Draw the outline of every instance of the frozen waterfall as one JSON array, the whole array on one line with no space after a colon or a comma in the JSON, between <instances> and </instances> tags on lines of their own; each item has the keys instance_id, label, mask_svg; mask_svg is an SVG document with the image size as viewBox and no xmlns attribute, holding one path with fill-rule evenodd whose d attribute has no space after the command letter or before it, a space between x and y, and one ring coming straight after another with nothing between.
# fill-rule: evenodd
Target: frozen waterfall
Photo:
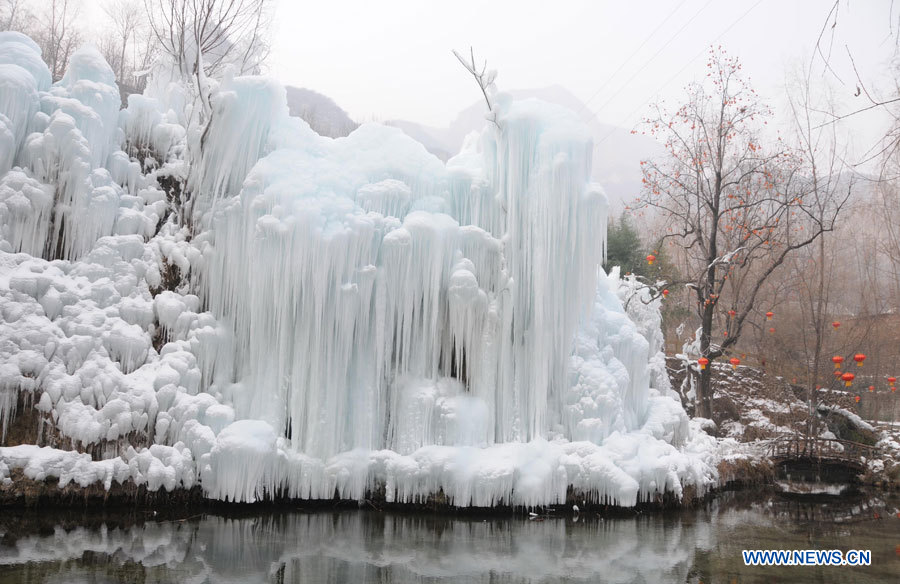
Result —
<instances>
[{"instance_id":1,"label":"frozen waterfall","mask_svg":"<svg viewBox=\"0 0 900 584\"><path fill-rule=\"evenodd\" d=\"M246 502L276 496L361 499L378 488L389 501L416 502L441 492L453 505L546 504L564 501L570 488L591 499L630 505L664 491L680 495L687 484L702 491L714 482L710 438L695 431L651 364L659 361L658 300L647 302L638 328L622 308L620 278L602 272L607 212L603 190L590 182L593 145L577 115L559 106L496 95L495 118L445 165L398 129L369 123L340 139L320 138L300 119L289 117L282 86L262 77L227 78L212 86L212 121L205 132L185 125L184 90L158 80L118 112L118 92L109 66L92 48L76 52L66 76L52 87L35 43L17 33L0 33L0 371L0 421L5 429L22 391L63 436L84 446L102 446L103 458L27 445L0 449L0 481L15 467L39 481L50 475L83 484L130 480L158 489L200 484L209 497ZM174 183L185 185L184 200L165 191ZM171 214L171 206L183 200L191 206ZM190 210L190 229L177 220Z\"/></svg>"}]
</instances>

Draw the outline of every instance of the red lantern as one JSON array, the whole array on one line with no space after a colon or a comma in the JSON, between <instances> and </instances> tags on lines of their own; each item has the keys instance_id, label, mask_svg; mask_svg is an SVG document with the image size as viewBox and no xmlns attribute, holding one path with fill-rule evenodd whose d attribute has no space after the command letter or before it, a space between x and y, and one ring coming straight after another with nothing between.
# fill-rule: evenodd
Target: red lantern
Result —
<instances>
[{"instance_id":1,"label":"red lantern","mask_svg":"<svg viewBox=\"0 0 900 584\"><path fill-rule=\"evenodd\" d=\"M650 254L646 256L646 259L648 263L648 265L653 265L654 261L656 260L656 256L652 255L654 254Z\"/></svg>"},{"instance_id":2,"label":"red lantern","mask_svg":"<svg viewBox=\"0 0 900 584\"><path fill-rule=\"evenodd\" d=\"M856 403L859 403L860 399L861 399L859 395L855 396L855 399Z\"/></svg>"},{"instance_id":3,"label":"red lantern","mask_svg":"<svg viewBox=\"0 0 900 584\"><path fill-rule=\"evenodd\" d=\"M893 377L888 377L887 380L888 381L890 385L894 385L896 382L896 377L891 376Z\"/></svg>"},{"instance_id":4,"label":"red lantern","mask_svg":"<svg viewBox=\"0 0 900 584\"><path fill-rule=\"evenodd\" d=\"M734 370L736 370L741 361L737 358L731 358L729 362L732 366Z\"/></svg>"},{"instance_id":5,"label":"red lantern","mask_svg":"<svg viewBox=\"0 0 900 584\"><path fill-rule=\"evenodd\" d=\"M775 333L775 329L776 328L772 327L769 330L770 335Z\"/></svg>"},{"instance_id":6,"label":"red lantern","mask_svg":"<svg viewBox=\"0 0 900 584\"><path fill-rule=\"evenodd\" d=\"M835 321L831 323L835 331L840 327L841 323L839 321Z\"/></svg>"},{"instance_id":7,"label":"red lantern","mask_svg":"<svg viewBox=\"0 0 900 584\"><path fill-rule=\"evenodd\" d=\"M729 309L728 314L731 318L734 318L736 315L736 311L734 310L730 310Z\"/></svg>"},{"instance_id":8,"label":"red lantern","mask_svg":"<svg viewBox=\"0 0 900 584\"><path fill-rule=\"evenodd\" d=\"M664 289L662 292L662 294L664 298L668 296L669 292L669 290L668 289Z\"/></svg>"},{"instance_id":9,"label":"red lantern","mask_svg":"<svg viewBox=\"0 0 900 584\"><path fill-rule=\"evenodd\" d=\"M872 392L876 391L875 390L875 386L874 385L870 385L869 387L869 391Z\"/></svg>"},{"instance_id":10,"label":"red lantern","mask_svg":"<svg viewBox=\"0 0 900 584\"><path fill-rule=\"evenodd\" d=\"M839 369L844 360L845 359L841 356L835 356L831 359L834 364L835 368L835 369Z\"/></svg>"},{"instance_id":11,"label":"red lantern","mask_svg":"<svg viewBox=\"0 0 900 584\"><path fill-rule=\"evenodd\" d=\"M842 372L839 370L835 370L834 372L834 376L838 378L839 378L842 376Z\"/></svg>"},{"instance_id":12,"label":"red lantern","mask_svg":"<svg viewBox=\"0 0 900 584\"><path fill-rule=\"evenodd\" d=\"M851 387L852 383L855 378L855 374L848 372L843 374L841 378L844 382L846 387Z\"/></svg>"},{"instance_id":13,"label":"red lantern","mask_svg":"<svg viewBox=\"0 0 900 584\"><path fill-rule=\"evenodd\" d=\"M700 366L700 370L704 370L709 363L709 362L708 358L702 357L698 359L698 363Z\"/></svg>"},{"instance_id":14,"label":"red lantern","mask_svg":"<svg viewBox=\"0 0 900 584\"><path fill-rule=\"evenodd\" d=\"M774 313L770 311L765 314L767 320L771 321L774 315Z\"/></svg>"},{"instance_id":15,"label":"red lantern","mask_svg":"<svg viewBox=\"0 0 900 584\"><path fill-rule=\"evenodd\" d=\"M861 366L863 365L863 361L866 359L866 355L861 353L857 353L859 354L855 354L853 358L856 362L857 366Z\"/></svg>"}]
</instances>

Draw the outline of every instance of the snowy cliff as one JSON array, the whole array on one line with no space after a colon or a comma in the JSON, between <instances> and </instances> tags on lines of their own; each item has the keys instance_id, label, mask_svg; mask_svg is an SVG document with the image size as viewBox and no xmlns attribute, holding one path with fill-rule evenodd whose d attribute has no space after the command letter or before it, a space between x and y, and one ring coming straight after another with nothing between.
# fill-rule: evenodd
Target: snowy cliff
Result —
<instances>
[{"instance_id":1,"label":"snowy cliff","mask_svg":"<svg viewBox=\"0 0 900 584\"><path fill-rule=\"evenodd\" d=\"M702 491L714 482L710 438L691 432L686 415L659 380L658 306L648 305L637 326L622 309L618 277L602 274L607 200L590 181L592 142L582 123L570 111L534 100L496 99L497 126L490 124L445 165L398 129L367 123L343 139L322 138L288 111L283 87L262 77L225 78L212 86L210 127L199 133L178 104L188 93L157 81L119 113L113 73L95 50L79 50L63 80L51 87L36 46L21 34L0 32L0 423L4 434L22 394L55 430L55 443L96 456L29 445L0 448L0 480L19 467L30 478L56 477L81 484L131 480L155 489L200 485L209 497L244 502L280 495L304 498L359 498L380 487L389 501L413 502L441 492L455 505L546 504L564 501L570 487L590 498L628 505L690 485Z\"/></svg>"}]
</instances>

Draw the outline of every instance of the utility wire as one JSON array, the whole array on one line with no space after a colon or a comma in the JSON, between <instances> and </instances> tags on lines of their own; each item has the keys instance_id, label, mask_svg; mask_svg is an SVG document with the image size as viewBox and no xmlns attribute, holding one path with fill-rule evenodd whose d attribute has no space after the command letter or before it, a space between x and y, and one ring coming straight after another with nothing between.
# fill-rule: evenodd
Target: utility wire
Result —
<instances>
[{"instance_id":1,"label":"utility wire","mask_svg":"<svg viewBox=\"0 0 900 584\"><path fill-rule=\"evenodd\" d=\"M669 45L673 41L712 3L712 0L708 0L690 19L681 26L677 32L666 41L649 60L644 63L621 87L602 104L596 109L600 111L607 105L625 89L629 86L632 81L649 66L662 51L666 49Z\"/></svg>"},{"instance_id":2,"label":"utility wire","mask_svg":"<svg viewBox=\"0 0 900 584\"><path fill-rule=\"evenodd\" d=\"M634 57L656 34L671 18L675 13L687 0L682 0L660 23L626 59L620 65L603 83L597 91L593 94L584 102L579 114L584 111L593 100L606 88L609 83Z\"/></svg>"},{"instance_id":3,"label":"utility wire","mask_svg":"<svg viewBox=\"0 0 900 584\"><path fill-rule=\"evenodd\" d=\"M705 46L698 54L686 62L684 66L664 83L655 90L655 92L625 117L629 120L633 115L642 109L649 103L651 99L678 77L696 60L708 50ZM709 44L714 44L718 41L760 4L764 1L759 0L733 22ZM617 127L613 127L593 146L596 148L608 139L610 135L616 131Z\"/></svg>"}]
</instances>

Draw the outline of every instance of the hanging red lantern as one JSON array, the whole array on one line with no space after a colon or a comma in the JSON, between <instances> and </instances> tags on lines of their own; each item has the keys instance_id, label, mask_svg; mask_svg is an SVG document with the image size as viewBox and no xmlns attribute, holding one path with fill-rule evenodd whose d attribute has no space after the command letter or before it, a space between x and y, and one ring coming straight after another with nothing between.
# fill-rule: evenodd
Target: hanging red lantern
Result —
<instances>
[{"instance_id":1,"label":"hanging red lantern","mask_svg":"<svg viewBox=\"0 0 900 584\"><path fill-rule=\"evenodd\" d=\"M841 323L839 321L835 321L831 323L835 331L840 327Z\"/></svg>"},{"instance_id":2,"label":"hanging red lantern","mask_svg":"<svg viewBox=\"0 0 900 584\"><path fill-rule=\"evenodd\" d=\"M665 298L669 295L669 291L668 289L664 289L662 292L663 297Z\"/></svg>"},{"instance_id":3,"label":"hanging red lantern","mask_svg":"<svg viewBox=\"0 0 900 584\"><path fill-rule=\"evenodd\" d=\"M841 378L844 382L846 387L851 387L852 383L855 378L855 374L849 372L842 374Z\"/></svg>"},{"instance_id":4,"label":"hanging red lantern","mask_svg":"<svg viewBox=\"0 0 900 584\"><path fill-rule=\"evenodd\" d=\"M734 310L730 310L729 309L728 314L731 318L734 318L736 315L736 311Z\"/></svg>"},{"instance_id":5,"label":"hanging red lantern","mask_svg":"<svg viewBox=\"0 0 900 584\"><path fill-rule=\"evenodd\" d=\"M648 263L648 265L653 265L654 261L656 260L656 256L652 254L648 254L646 257L646 259Z\"/></svg>"},{"instance_id":6,"label":"hanging red lantern","mask_svg":"<svg viewBox=\"0 0 900 584\"><path fill-rule=\"evenodd\" d=\"M776 328L772 327L768 329L770 334L774 334L775 333L775 329Z\"/></svg>"},{"instance_id":7,"label":"hanging red lantern","mask_svg":"<svg viewBox=\"0 0 900 584\"><path fill-rule=\"evenodd\" d=\"M838 378L840 378L841 377L843 373L839 370L835 370L834 372L834 376Z\"/></svg>"},{"instance_id":8,"label":"hanging red lantern","mask_svg":"<svg viewBox=\"0 0 900 584\"><path fill-rule=\"evenodd\" d=\"M876 391L875 390L875 386L874 385L870 385L869 387L869 391L872 392Z\"/></svg>"},{"instance_id":9,"label":"hanging red lantern","mask_svg":"<svg viewBox=\"0 0 900 584\"><path fill-rule=\"evenodd\" d=\"M831 359L834 364L835 368L835 369L839 369L844 360L845 359L841 356L835 356Z\"/></svg>"},{"instance_id":10,"label":"hanging red lantern","mask_svg":"<svg viewBox=\"0 0 900 584\"><path fill-rule=\"evenodd\" d=\"M767 311L765 315L767 319L767 320L771 321L774 315L774 313L770 311L768 313Z\"/></svg>"},{"instance_id":11,"label":"hanging red lantern","mask_svg":"<svg viewBox=\"0 0 900 584\"><path fill-rule=\"evenodd\" d=\"M741 361L737 358L731 358L729 362L732 366L734 370L736 370Z\"/></svg>"},{"instance_id":12,"label":"hanging red lantern","mask_svg":"<svg viewBox=\"0 0 900 584\"><path fill-rule=\"evenodd\" d=\"M856 397L855 395L855 399L856 403L859 403L861 398L857 395Z\"/></svg>"},{"instance_id":13,"label":"hanging red lantern","mask_svg":"<svg viewBox=\"0 0 900 584\"><path fill-rule=\"evenodd\" d=\"M861 366L863 365L863 361L866 359L866 355L861 353L857 353L859 354L855 354L853 358L856 362L857 366Z\"/></svg>"},{"instance_id":14,"label":"hanging red lantern","mask_svg":"<svg viewBox=\"0 0 900 584\"><path fill-rule=\"evenodd\" d=\"M888 381L890 385L894 385L896 382L896 377L891 376L893 377L888 377L887 380Z\"/></svg>"},{"instance_id":15,"label":"hanging red lantern","mask_svg":"<svg viewBox=\"0 0 900 584\"><path fill-rule=\"evenodd\" d=\"M700 365L700 369L703 370L706 368L709 363L709 359L705 358L706 357L702 357L698 359L698 364Z\"/></svg>"}]
</instances>

